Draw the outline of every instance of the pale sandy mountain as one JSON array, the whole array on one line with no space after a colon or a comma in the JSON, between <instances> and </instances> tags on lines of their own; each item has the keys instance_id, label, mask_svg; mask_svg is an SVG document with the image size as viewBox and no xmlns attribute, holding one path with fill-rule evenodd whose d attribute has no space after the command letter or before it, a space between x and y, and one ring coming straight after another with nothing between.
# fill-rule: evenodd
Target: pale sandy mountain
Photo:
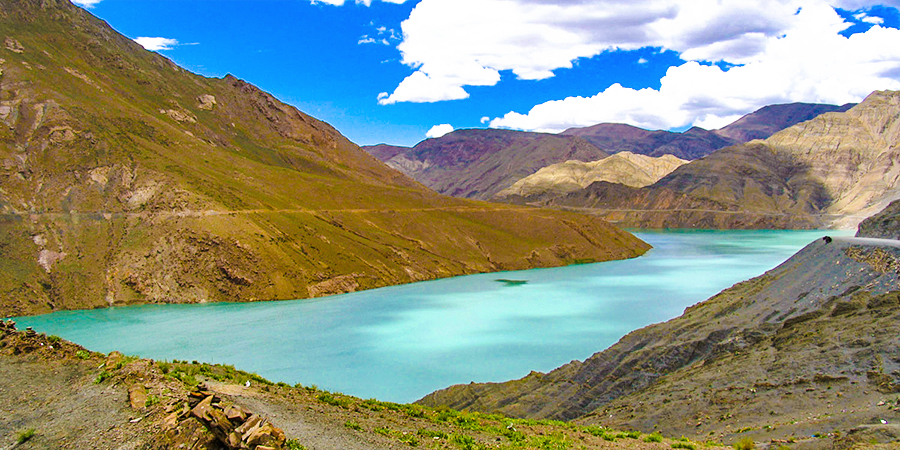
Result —
<instances>
[{"instance_id":1,"label":"pale sandy mountain","mask_svg":"<svg viewBox=\"0 0 900 450\"><path fill-rule=\"evenodd\" d=\"M542 168L535 173L516 182L511 187L500 192L496 197L500 198L515 195L524 197L550 195L561 195L582 189L597 181L605 181L633 187L642 187L653 184L682 165L690 162L671 155L666 155L659 157L651 157L624 151L600 160L589 162L571 160Z\"/></svg>"}]
</instances>

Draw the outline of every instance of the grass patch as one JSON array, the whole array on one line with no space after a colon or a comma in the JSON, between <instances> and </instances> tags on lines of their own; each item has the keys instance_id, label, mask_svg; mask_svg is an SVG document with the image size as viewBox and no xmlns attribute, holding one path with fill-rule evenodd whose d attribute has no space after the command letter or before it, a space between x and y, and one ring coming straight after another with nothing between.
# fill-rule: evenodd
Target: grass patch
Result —
<instances>
[{"instance_id":1,"label":"grass patch","mask_svg":"<svg viewBox=\"0 0 900 450\"><path fill-rule=\"evenodd\" d=\"M733 448L736 450L751 450L755 449L755 443L750 437L745 437L733 444Z\"/></svg>"},{"instance_id":2,"label":"grass patch","mask_svg":"<svg viewBox=\"0 0 900 450\"><path fill-rule=\"evenodd\" d=\"M80 358L81 359L86 360L91 358L91 354L89 351L83 350L78 350L76 353L76 357Z\"/></svg>"},{"instance_id":3,"label":"grass patch","mask_svg":"<svg viewBox=\"0 0 900 450\"><path fill-rule=\"evenodd\" d=\"M436 439L434 438L441 439L447 439L448 435L444 432L440 431L436 431L425 429L421 429L417 431L417 435L427 438Z\"/></svg>"},{"instance_id":4,"label":"grass patch","mask_svg":"<svg viewBox=\"0 0 900 450\"><path fill-rule=\"evenodd\" d=\"M344 425L346 428L357 431L364 431L362 426L358 423L353 421L346 421Z\"/></svg>"},{"instance_id":5,"label":"grass patch","mask_svg":"<svg viewBox=\"0 0 900 450\"><path fill-rule=\"evenodd\" d=\"M657 443L662 442L663 438L661 434L657 432L653 432L645 437L644 440L646 442L653 442Z\"/></svg>"},{"instance_id":6,"label":"grass patch","mask_svg":"<svg viewBox=\"0 0 900 450\"><path fill-rule=\"evenodd\" d=\"M337 396L326 392L321 394L316 397L320 402L339 407L347 409L353 406L353 401L349 399L345 398L341 396Z\"/></svg>"}]
</instances>

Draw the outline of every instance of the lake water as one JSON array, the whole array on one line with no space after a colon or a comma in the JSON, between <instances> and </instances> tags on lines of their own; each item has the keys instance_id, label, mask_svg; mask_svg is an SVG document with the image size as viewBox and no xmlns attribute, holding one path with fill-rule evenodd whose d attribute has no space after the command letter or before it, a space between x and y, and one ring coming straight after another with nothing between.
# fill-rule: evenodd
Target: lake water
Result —
<instances>
[{"instance_id":1,"label":"lake water","mask_svg":"<svg viewBox=\"0 0 900 450\"><path fill-rule=\"evenodd\" d=\"M312 385L361 397L400 402L411 402L434 390L458 383L510 380L536 370L545 372L575 359L583 359L609 346L631 330L680 315L686 307L703 300L740 281L756 276L782 262L808 243L825 235L852 235L848 232L824 231L669 231L635 233L654 247L646 256L630 260L548 269L467 276L379 289L321 299L277 302L188 305L158 305L61 312L41 316L16 318L21 330L30 325L39 332L60 336L99 352L120 351L149 358L191 360L230 364L274 381Z\"/></svg>"}]
</instances>

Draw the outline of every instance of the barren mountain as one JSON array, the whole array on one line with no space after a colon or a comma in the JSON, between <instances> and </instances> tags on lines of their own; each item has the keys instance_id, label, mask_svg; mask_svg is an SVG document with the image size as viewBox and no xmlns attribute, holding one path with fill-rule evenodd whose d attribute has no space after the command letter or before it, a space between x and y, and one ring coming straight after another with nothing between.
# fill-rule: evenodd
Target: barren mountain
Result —
<instances>
[{"instance_id":1,"label":"barren mountain","mask_svg":"<svg viewBox=\"0 0 900 450\"><path fill-rule=\"evenodd\" d=\"M777 131L827 111L844 110L852 105L839 106L797 103L785 105L774 105L763 108L718 131L710 131L695 127L683 133L664 131L649 131L628 125L606 123L584 128L572 128L557 135L499 130L460 130L439 138L426 140L411 148L382 144L362 148L382 161L440 193L460 197L490 200L499 191L510 188L515 182L547 166L572 160L586 162L596 161L614 153L627 152L654 157L673 155L681 159L692 160L704 157L721 148L745 142L751 138L766 137ZM559 191L566 192L570 188L562 187Z\"/></svg>"},{"instance_id":2,"label":"barren mountain","mask_svg":"<svg viewBox=\"0 0 900 450\"><path fill-rule=\"evenodd\" d=\"M722 149L705 158L680 167L654 185L640 189L625 189L599 183L547 203L559 207L592 209L596 213L627 226L652 227L707 227L748 228L837 226L850 227L883 208L900 194L898 161L900 98L899 92L874 92L862 103L843 113L830 112L778 132L767 139Z\"/></svg>"},{"instance_id":3,"label":"barren mountain","mask_svg":"<svg viewBox=\"0 0 900 450\"><path fill-rule=\"evenodd\" d=\"M654 183L680 166L689 162L670 155L665 155L657 158L640 155L625 151L597 161L585 162L571 160L542 168L532 175L521 179L508 188L498 193L495 197L500 198L514 196L529 198L545 196L557 196L582 189L597 181L604 181L634 187L643 187Z\"/></svg>"},{"instance_id":4,"label":"barren mountain","mask_svg":"<svg viewBox=\"0 0 900 450\"><path fill-rule=\"evenodd\" d=\"M519 179L532 174L541 168L560 161L573 160L591 161L603 158L609 155L582 139L577 137L494 129L474 130L458 130L441 137L424 141L409 149L384 145L365 148L390 166L405 173L438 192L452 196L480 199L489 199L500 190L507 188Z\"/></svg>"},{"instance_id":5,"label":"barren mountain","mask_svg":"<svg viewBox=\"0 0 900 450\"><path fill-rule=\"evenodd\" d=\"M216 80L189 73L156 53L149 52L66 0L18 0L3 2L0 16L0 186L0 316L150 302L243 301L304 298L468 273L558 265L579 261L631 257L646 251L647 245L600 220L576 215L467 201L440 196L368 155L327 124L296 110L248 83L231 76Z\"/></svg>"}]
</instances>

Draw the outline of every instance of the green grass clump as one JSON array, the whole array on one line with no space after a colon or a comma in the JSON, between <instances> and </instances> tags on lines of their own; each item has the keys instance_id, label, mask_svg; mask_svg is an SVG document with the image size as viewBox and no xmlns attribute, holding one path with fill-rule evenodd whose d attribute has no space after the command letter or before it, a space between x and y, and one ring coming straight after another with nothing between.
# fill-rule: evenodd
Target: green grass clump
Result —
<instances>
[{"instance_id":1,"label":"green grass clump","mask_svg":"<svg viewBox=\"0 0 900 450\"><path fill-rule=\"evenodd\" d=\"M351 429L357 431L363 431L363 429L361 425L356 422L352 421L346 421L344 425L346 428Z\"/></svg>"},{"instance_id":2,"label":"green grass clump","mask_svg":"<svg viewBox=\"0 0 900 450\"><path fill-rule=\"evenodd\" d=\"M460 449L463 450L481 450L486 447L478 443L470 436L462 434L457 433L450 436L450 442Z\"/></svg>"},{"instance_id":3,"label":"green grass clump","mask_svg":"<svg viewBox=\"0 0 900 450\"><path fill-rule=\"evenodd\" d=\"M679 449L696 450L696 445L692 443L688 442L675 442L671 444L671 447L675 449Z\"/></svg>"},{"instance_id":4,"label":"green grass clump","mask_svg":"<svg viewBox=\"0 0 900 450\"><path fill-rule=\"evenodd\" d=\"M354 405L353 404L352 400L345 398L341 396L337 396L326 392L321 394L316 397L319 401L333 406L337 406L343 408L348 408Z\"/></svg>"},{"instance_id":5,"label":"green grass clump","mask_svg":"<svg viewBox=\"0 0 900 450\"><path fill-rule=\"evenodd\" d=\"M663 438L661 434L657 432L653 432L645 437L644 440L646 442L653 442L657 443L662 442Z\"/></svg>"},{"instance_id":6,"label":"green grass clump","mask_svg":"<svg viewBox=\"0 0 900 450\"><path fill-rule=\"evenodd\" d=\"M17 433L16 438L16 444L20 444L24 443L33 438L37 431L33 428L28 428Z\"/></svg>"},{"instance_id":7,"label":"green grass clump","mask_svg":"<svg viewBox=\"0 0 900 450\"><path fill-rule=\"evenodd\" d=\"M76 357L80 358L81 359L86 360L91 358L91 354L89 351L83 350L78 350L76 353Z\"/></svg>"},{"instance_id":8,"label":"green grass clump","mask_svg":"<svg viewBox=\"0 0 900 450\"><path fill-rule=\"evenodd\" d=\"M638 439L641 437L641 433L638 431L627 431L629 432L624 432L619 434L619 437L627 438L632 439Z\"/></svg>"},{"instance_id":9,"label":"green grass clump","mask_svg":"<svg viewBox=\"0 0 900 450\"><path fill-rule=\"evenodd\" d=\"M58 344L62 339L58 336L55 335L51 335L47 337L47 341L52 345Z\"/></svg>"},{"instance_id":10,"label":"green grass clump","mask_svg":"<svg viewBox=\"0 0 900 450\"><path fill-rule=\"evenodd\" d=\"M301 444L300 444L298 440L294 439L288 439L285 443L284 448L287 450L307 450L307 448Z\"/></svg>"},{"instance_id":11,"label":"green grass clump","mask_svg":"<svg viewBox=\"0 0 900 450\"><path fill-rule=\"evenodd\" d=\"M94 384L99 384L101 383L112 376L112 374L105 370L103 370L97 375L94 381Z\"/></svg>"},{"instance_id":12,"label":"green grass clump","mask_svg":"<svg viewBox=\"0 0 900 450\"><path fill-rule=\"evenodd\" d=\"M567 450L572 446L572 442L568 438L568 436L561 432L557 432L547 436L540 436L532 438L529 443L530 446L543 450Z\"/></svg>"},{"instance_id":13,"label":"green grass clump","mask_svg":"<svg viewBox=\"0 0 900 450\"><path fill-rule=\"evenodd\" d=\"M751 450L755 449L755 443L750 437L745 437L740 440L733 445L734 450Z\"/></svg>"},{"instance_id":14,"label":"green grass clump","mask_svg":"<svg viewBox=\"0 0 900 450\"><path fill-rule=\"evenodd\" d=\"M160 403L160 399L157 395L150 394L145 401L145 407L151 407L159 403Z\"/></svg>"}]
</instances>

